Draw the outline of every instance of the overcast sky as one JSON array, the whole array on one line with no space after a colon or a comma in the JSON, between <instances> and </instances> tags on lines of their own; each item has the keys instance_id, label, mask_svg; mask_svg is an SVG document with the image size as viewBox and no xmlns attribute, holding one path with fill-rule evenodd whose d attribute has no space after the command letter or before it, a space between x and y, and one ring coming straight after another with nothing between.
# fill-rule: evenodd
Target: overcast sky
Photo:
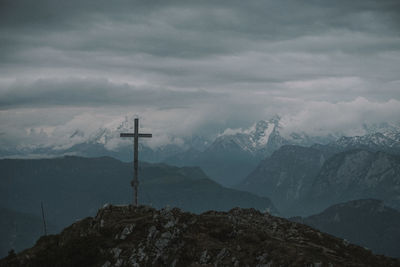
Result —
<instances>
[{"instance_id":1,"label":"overcast sky","mask_svg":"<svg viewBox=\"0 0 400 267\"><path fill-rule=\"evenodd\" d=\"M245 128L257 121L278 114L291 123L289 128L313 133L335 131L349 132L363 123L398 122L400 115L400 0L308 1L215 1L138 1L128 0L114 1L0 0L0 145L13 144L23 145L38 142L33 131L52 140L61 139L78 129L88 131L117 122L126 116L140 116L144 128L160 136L203 134L215 134L227 128Z\"/></svg>"}]
</instances>

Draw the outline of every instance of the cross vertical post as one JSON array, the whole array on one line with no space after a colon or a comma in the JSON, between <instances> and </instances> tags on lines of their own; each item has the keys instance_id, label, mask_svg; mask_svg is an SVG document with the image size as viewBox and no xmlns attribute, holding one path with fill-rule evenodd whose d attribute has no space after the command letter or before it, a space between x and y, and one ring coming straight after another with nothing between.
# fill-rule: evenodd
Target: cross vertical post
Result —
<instances>
[{"instance_id":1,"label":"cross vertical post","mask_svg":"<svg viewBox=\"0 0 400 267\"><path fill-rule=\"evenodd\" d=\"M138 176L138 147L139 137L144 137L151 138L153 134L145 134L139 133L139 119L135 117L134 126L134 133L122 133L121 132L120 137L134 137L134 158L133 162L134 168L134 177L132 181L131 182L131 186L133 187L134 191L134 205L138 207L138 187L139 183Z\"/></svg>"},{"instance_id":2,"label":"cross vertical post","mask_svg":"<svg viewBox=\"0 0 400 267\"><path fill-rule=\"evenodd\" d=\"M135 194L135 198L134 200L135 206L138 206L138 187L139 183L138 178L138 140L139 142L138 130L139 126L138 125L138 119L135 119L134 124L134 178L132 182L132 187L134 188Z\"/></svg>"}]
</instances>

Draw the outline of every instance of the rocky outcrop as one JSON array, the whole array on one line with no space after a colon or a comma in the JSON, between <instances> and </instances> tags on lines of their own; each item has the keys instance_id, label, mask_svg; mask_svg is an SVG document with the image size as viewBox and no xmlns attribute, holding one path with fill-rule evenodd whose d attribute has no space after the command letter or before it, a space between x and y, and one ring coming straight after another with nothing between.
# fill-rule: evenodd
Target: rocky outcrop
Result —
<instances>
[{"instance_id":1,"label":"rocky outcrop","mask_svg":"<svg viewBox=\"0 0 400 267\"><path fill-rule=\"evenodd\" d=\"M219 212L211 211L198 215L176 209L166 209L158 210L144 206L137 207L127 206L106 206L99 211L95 218L90 217L76 223L67 228L60 234L41 238L34 247L16 255L10 254L7 258L0 261L0 266L101 266L105 267L116 266L400 266L400 262L394 259L373 255L369 250L350 244L345 241L323 233L306 226L251 209L234 209L228 212Z\"/></svg>"}]
</instances>

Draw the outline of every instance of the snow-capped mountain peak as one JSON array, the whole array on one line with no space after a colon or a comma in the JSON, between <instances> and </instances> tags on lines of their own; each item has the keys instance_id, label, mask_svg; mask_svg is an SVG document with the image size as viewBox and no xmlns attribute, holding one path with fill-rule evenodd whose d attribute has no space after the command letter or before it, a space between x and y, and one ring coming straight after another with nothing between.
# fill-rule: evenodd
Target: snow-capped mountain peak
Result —
<instances>
[{"instance_id":1,"label":"snow-capped mountain peak","mask_svg":"<svg viewBox=\"0 0 400 267\"><path fill-rule=\"evenodd\" d=\"M374 149L375 148L391 148L400 147L400 135L392 135L385 133L377 132L361 136L357 136L347 137L343 136L333 143L341 147L345 148L354 147L366 147Z\"/></svg>"},{"instance_id":2,"label":"snow-capped mountain peak","mask_svg":"<svg viewBox=\"0 0 400 267\"><path fill-rule=\"evenodd\" d=\"M267 121L263 120L259 121L249 128L244 130L242 129L230 129L218 137L213 144L210 149L215 150L239 149L255 154L259 153L262 151L268 150L268 147L274 138L275 140L277 135L279 137L279 129L280 127L279 122L280 118L276 116L271 119Z\"/></svg>"},{"instance_id":3,"label":"snow-capped mountain peak","mask_svg":"<svg viewBox=\"0 0 400 267\"><path fill-rule=\"evenodd\" d=\"M363 128L365 131L367 136L369 135L371 136L377 133L381 133L385 138L397 141L400 141L400 126L399 124L395 124L384 122L383 123L375 124L370 124L372 125L365 124L364 123Z\"/></svg>"},{"instance_id":4,"label":"snow-capped mountain peak","mask_svg":"<svg viewBox=\"0 0 400 267\"><path fill-rule=\"evenodd\" d=\"M255 131L251 133L251 138L254 143L259 147L262 147L267 145L270 137L273 132L278 130L279 125L279 121L277 121L272 119L267 122L265 121L260 121L256 124Z\"/></svg>"}]
</instances>

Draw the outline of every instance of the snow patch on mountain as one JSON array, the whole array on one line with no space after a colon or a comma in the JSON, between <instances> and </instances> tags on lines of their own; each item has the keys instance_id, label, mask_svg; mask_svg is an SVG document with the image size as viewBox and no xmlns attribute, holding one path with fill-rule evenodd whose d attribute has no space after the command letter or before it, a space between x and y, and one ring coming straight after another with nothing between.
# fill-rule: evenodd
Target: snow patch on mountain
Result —
<instances>
[{"instance_id":1,"label":"snow patch on mountain","mask_svg":"<svg viewBox=\"0 0 400 267\"><path fill-rule=\"evenodd\" d=\"M391 134L385 133L377 132L361 136L357 136L347 137L343 136L333 143L333 144L343 148L356 147L367 147L373 149L385 148L392 149L400 149L400 134L394 135L396 134Z\"/></svg>"},{"instance_id":2,"label":"snow patch on mountain","mask_svg":"<svg viewBox=\"0 0 400 267\"><path fill-rule=\"evenodd\" d=\"M268 124L267 128L266 128L261 136L258 141L258 145L260 145L262 146L267 144L269 139L270 134L271 134L274 129L274 125L272 124Z\"/></svg>"},{"instance_id":3,"label":"snow patch on mountain","mask_svg":"<svg viewBox=\"0 0 400 267\"><path fill-rule=\"evenodd\" d=\"M219 148L225 147L225 148L229 146L229 144L241 147L242 151L247 151L264 157L271 153L283 145L289 144L293 144L305 146L309 146L315 143L326 144L338 138L332 135L330 136L314 137L310 136L303 132L298 133L294 132L288 133L285 129L286 122L279 116L275 115L270 119L266 121L262 120L254 124L247 129L237 128L239 129L227 129L221 134L213 144L214 145L218 144ZM226 143L222 146L220 143ZM283 131L286 134L282 134Z\"/></svg>"}]
</instances>

